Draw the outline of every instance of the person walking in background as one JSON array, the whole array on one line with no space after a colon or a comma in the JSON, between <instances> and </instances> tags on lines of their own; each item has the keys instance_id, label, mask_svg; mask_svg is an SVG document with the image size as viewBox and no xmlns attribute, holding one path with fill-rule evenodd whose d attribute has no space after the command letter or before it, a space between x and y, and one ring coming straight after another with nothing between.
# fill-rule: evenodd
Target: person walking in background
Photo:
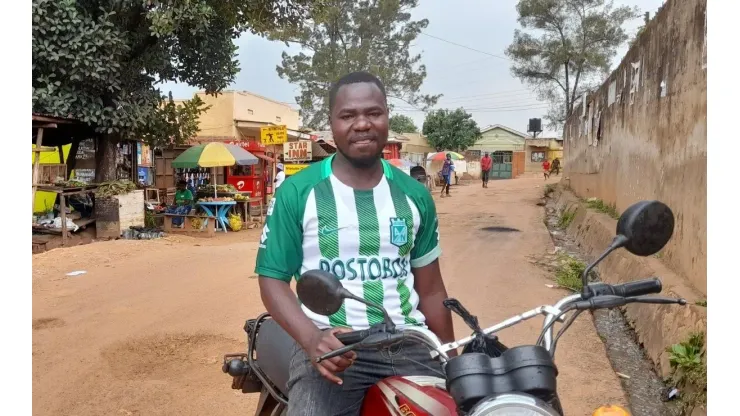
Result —
<instances>
[{"instance_id":1,"label":"person walking in background","mask_svg":"<svg viewBox=\"0 0 740 416\"><path fill-rule=\"evenodd\" d=\"M444 163L440 172L443 181L442 184L442 188L441 197L450 196L449 190L451 183L451 176L454 170L454 165L451 159L451 154L447 154Z\"/></svg>"},{"instance_id":2,"label":"person walking in background","mask_svg":"<svg viewBox=\"0 0 740 416\"><path fill-rule=\"evenodd\" d=\"M550 161L546 158L545 158L542 164L543 172L545 180L546 180L549 178L550 174L550 168L551 166Z\"/></svg>"},{"instance_id":3,"label":"person walking in background","mask_svg":"<svg viewBox=\"0 0 740 416\"><path fill-rule=\"evenodd\" d=\"M284 165L282 163L278 163L276 167L276 172L277 170L276 176L274 181L275 185L275 192L279 188L285 179Z\"/></svg>"},{"instance_id":4,"label":"person walking in background","mask_svg":"<svg viewBox=\"0 0 740 416\"><path fill-rule=\"evenodd\" d=\"M487 188L489 177L490 171L492 167L492 160L489 155L489 153L485 153L484 157L481 160L481 171L482 187Z\"/></svg>"},{"instance_id":5,"label":"person walking in background","mask_svg":"<svg viewBox=\"0 0 740 416\"><path fill-rule=\"evenodd\" d=\"M560 162L559 158L555 158L552 163L551 172L555 172L556 175L559 175L560 169Z\"/></svg>"}]
</instances>

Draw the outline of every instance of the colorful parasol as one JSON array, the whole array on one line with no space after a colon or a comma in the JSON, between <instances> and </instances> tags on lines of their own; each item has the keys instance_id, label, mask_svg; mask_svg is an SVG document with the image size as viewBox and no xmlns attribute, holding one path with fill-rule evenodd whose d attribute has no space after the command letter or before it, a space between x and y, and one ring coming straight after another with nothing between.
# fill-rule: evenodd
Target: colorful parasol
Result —
<instances>
[{"instance_id":1,"label":"colorful parasol","mask_svg":"<svg viewBox=\"0 0 740 416\"><path fill-rule=\"evenodd\" d=\"M407 160L401 159L391 159L387 160L387 162L396 167L401 168L410 168L416 166L414 163Z\"/></svg>"},{"instance_id":2,"label":"colorful parasol","mask_svg":"<svg viewBox=\"0 0 740 416\"><path fill-rule=\"evenodd\" d=\"M450 153L452 161L453 160L463 160L464 156L456 152L450 151L445 151L443 152L431 153L427 156L427 160L434 161L442 161L446 159L446 155Z\"/></svg>"},{"instance_id":3,"label":"colorful parasol","mask_svg":"<svg viewBox=\"0 0 740 416\"><path fill-rule=\"evenodd\" d=\"M205 144L197 145L186 150L175 159L172 163L172 168L195 168L222 167L238 165L254 165L258 163L258 159L251 153L236 145L229 144L218 142L213 142ZM214 196L217 196L217 187L214 179Z\"/></svg>"},{"instance_id":4,"label":"colorful parasol","mask_svg":"<svg viewBox=\"0 0 740 416\"><path fill-rule=\"evenodd\" d=\"M236 145L217 142L213 142L205 144L197 145L186 150L172 162L172 167L175 168L221 167L237 165L253 165L258 163L258 159L251 153Z\"/></svg>"}]
</instances>

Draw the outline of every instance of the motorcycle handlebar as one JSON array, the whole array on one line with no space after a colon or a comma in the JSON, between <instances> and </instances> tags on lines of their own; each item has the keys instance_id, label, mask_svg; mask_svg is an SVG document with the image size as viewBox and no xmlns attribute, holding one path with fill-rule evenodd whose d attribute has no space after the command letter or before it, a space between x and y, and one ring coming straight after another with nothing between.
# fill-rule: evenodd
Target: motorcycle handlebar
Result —
<instances>
[{"instance_id":1,"label":"motorcycle handlebar","mask_svg":"<svg viewBox=\"0 0 740 416\"><path fill-rule=\"evenodd\" d=\"M656 277L629 282L613 286L615 292L614 295L625 297L633 297L651 294L659 294L662 290L662 282Z\"/></svg>"},{"instance_id":2,"label":"motorcycle handlebar","mask_svg":"<svg viewBox=\"0 0 740 416\"><path fill-rule=\"evenodd\" d=\"M360 342L366 338L370 335L370 330L359 330L345 333L341 333L335 334L336 338L345 345L355 344Z\"/></svg>"},{"instance_id":3,"label":"motorcycle handlebar","mask_svg":"<svg viewBox=\"0 0 740 416\"><path fill-rule=\"evenodd\" d=\"M589 297L604 296L635 297L650 294L656 294L662 292L662 282L657 278L656 277L634 281L616 285L610 285L606 283L593 283L587 286L587 290Z\"/></svg>"}]
</instances>

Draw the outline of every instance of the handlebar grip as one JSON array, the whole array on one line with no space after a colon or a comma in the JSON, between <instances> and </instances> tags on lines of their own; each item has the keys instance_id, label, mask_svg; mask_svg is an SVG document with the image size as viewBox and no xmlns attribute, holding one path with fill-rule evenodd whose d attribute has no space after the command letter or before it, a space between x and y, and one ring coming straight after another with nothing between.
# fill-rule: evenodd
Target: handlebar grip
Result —
<instances>
[{"instance_id":1,"label":"handlebar grip","mask_svg":"<svg viewBox=\"0 0 740 416\"><path fill-rule=\"evenodd\" d=\"M632 297L650 294L656 294L662 292L662 282L657 278L649 278L645 279L612 286L613 287L615 295L625 297Z\"/></svg>"},{"instance_id":2,"label":"handlebar grip","mask_svg":"<svg viewBox=\"0 0 740 416\"><path fill-rule=\"evenodd\" d=\"M349 345L361 342L363 340L369 336L369 330L361 330L359 331L354 331L345 333L341 333L335 334L336 338L345 345Z\"/></svg>"}]
</instances>

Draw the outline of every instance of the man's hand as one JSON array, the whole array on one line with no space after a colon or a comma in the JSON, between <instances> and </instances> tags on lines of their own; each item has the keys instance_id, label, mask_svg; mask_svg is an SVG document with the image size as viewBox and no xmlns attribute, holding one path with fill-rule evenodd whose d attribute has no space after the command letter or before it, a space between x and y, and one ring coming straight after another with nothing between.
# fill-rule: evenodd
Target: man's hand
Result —
<instances>
[{"instance_id":1,"label":"man's hand","mask_svg":"<svg viewBox=\"0 0 740 416\"><path fill-rule=\"evenodd\" d=\"M336 328L325 331L319 330L313 322L303 313L288 283L275 279L260 276L259 283L262 300L268 312L278 323L308 354L315 368L326 378L333 383L342 385L342 380L335 375L348 367L356 357L355 352L349 352L341 356L319 363L315 362L316 358L324 354L345 346L336 338L335 333L352 332L347 328Z\"/></svg>"},{"instance_id":2,"label":"man's hand","mask_svg":"<svg viewBox=\"0 0 740 416\"><path fill-rule=\"evenodd\" d=\"M345 328L335 328L331 330L321 331L317 331L304 348L309 356L313 365L321 375L331 382L340 385L344 382L335 374L343 371L351 365L356 358L355 352L348 352L343 355L317 363L316 359L325 354L345 346L336 338L335 334L342 333L351 332L351 329Z\"/></svg>"}]
</instances>

